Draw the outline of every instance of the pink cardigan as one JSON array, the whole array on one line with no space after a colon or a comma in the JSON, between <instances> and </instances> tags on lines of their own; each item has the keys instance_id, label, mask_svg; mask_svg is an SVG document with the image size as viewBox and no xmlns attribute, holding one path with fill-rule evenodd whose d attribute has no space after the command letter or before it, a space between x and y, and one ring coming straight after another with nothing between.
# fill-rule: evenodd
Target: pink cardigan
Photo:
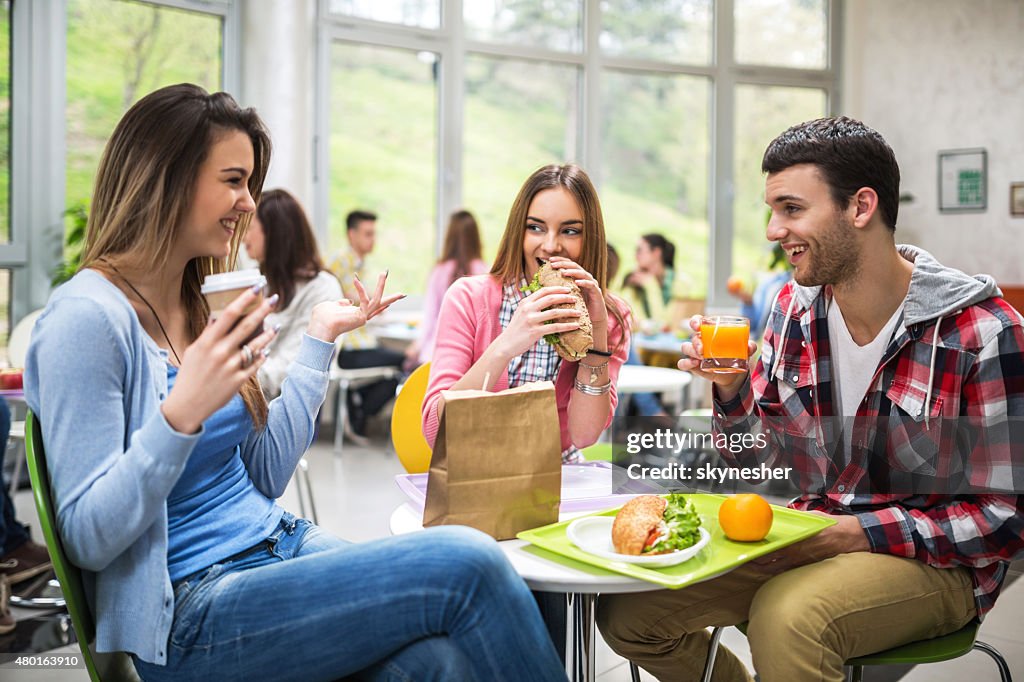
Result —
<instances>
[{"instance_id":1,"label":"pink cardigan","mask_svg":"<svg viewBox=\"0 0 1024 682\"><path fill-rule=\"evenodd\" d=\"M502 286L498 279L489 274L462 278L452 284L445 296L438 321L438 331L428 385L422 408L422 429L427 442L433 447L439 426L437 412L437 406L441 391L450 388L467 372L502 331L498 316L501 304ZM572 443L569 435L567 410L573 390L573 381L577 371L577 363L563 360L555 382L556 400L561 431L562 451L573 445L582 448L592 443ZM605 423L605 429L610 424L617 402L616 384L619 371L628 354L629 311L625 305L619 304L627 323L623 330L613 315L609 315L609 347L614 349L621 335L626 334L625 341L609 360L609 376L612 383L611 395L611 409ZM506 367L491 390L497 392L508 388L509 381Z\"/></svg>"},{"instance_id":2,"label":"pink cardigan","mask_svg":"<svg viewBox=\"0 0 1024 682\"><path fill-rule=\"evenodd\" d=\"M455 260L447 260L435 266L429 275L428 282L423 304L423 322L421 328L419 360L421 364L428 362L432 359L436 338L438 317L444 296L451 283L456 264ZM481 259L476 259L471 262L468 275L479 275L486 274L489 270L489 266Z\"/></svg>"}]
</instances>

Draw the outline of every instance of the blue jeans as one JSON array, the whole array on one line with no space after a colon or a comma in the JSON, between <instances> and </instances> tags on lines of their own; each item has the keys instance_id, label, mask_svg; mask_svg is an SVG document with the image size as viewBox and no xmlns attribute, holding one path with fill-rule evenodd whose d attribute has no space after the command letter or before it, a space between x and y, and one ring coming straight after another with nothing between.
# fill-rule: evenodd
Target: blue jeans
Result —
<instances>
[{"instance_id":1,"label":"blue jeans","mask_svg":"<svg viewBox=\"0 0 1024 682\"><path fill-rule=\"evenodd\" d=\"M286 513L265 549L236 560L215 565L175 584L175 609L166 667L134 660L142 680L293 680L307 682L351 677L360 680L565 680L565 674L529 590L490 537L465 527L443 527L356 545L330 536L310 522Z\"/></svg>"}]
</instances>

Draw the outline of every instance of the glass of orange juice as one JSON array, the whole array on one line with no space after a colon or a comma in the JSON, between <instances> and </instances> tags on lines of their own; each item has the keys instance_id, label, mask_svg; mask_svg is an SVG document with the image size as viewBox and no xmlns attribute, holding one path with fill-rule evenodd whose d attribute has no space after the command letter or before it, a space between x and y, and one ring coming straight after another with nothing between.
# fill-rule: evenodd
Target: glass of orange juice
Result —
<instances>
[{"instance_id":1,"label":"glass of orange juice","mask_svg":"<svg viewBox=\"0 0 1024 682\"><path fill-rule=\"evenodd\" d=\"M748 371L749 319L738 316L704 316L701 321L700 330L704 356L700 366L701 370L714 373L738 373Z\"/></svg>"}]
</instances>

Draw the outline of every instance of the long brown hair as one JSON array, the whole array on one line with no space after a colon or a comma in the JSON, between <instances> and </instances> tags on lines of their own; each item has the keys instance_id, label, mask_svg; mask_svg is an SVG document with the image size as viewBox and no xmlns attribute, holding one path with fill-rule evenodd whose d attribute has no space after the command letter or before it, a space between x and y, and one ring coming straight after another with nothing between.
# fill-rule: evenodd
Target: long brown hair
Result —
<instances>
[{"instance_id":1,"label":"long brown hair","mask_svg":"<svg viewBox=\"0 0 1024 682\"><path fill-rule=\"evenodd\" d=\"M311 226L302 207L294 197L285 190L276 189L265 192L258 205L257 213L264 235L264 253L260 267L268 282L268 290L280 296L278 310L286 309L294 297L297 283L313 279L324 267Z\"/></svg>"},{"instance_id":2,"label":"long brown hair","mask_svg":"<svg viewBox=\"0 0 1024 682\"><path fill-rule=\"evenodd\" d=\"M81 267L111 272L107 263L125 263L143 271L154 270L168 259L193 202L198 174L213 144L226 132L241 131L249 137L254 151L254 169L247 182L252 199L258 203L271 154L271 142L265 126L252 108L242 109L230 95L222 92L211 94L194 84L181 84L164 87L142 98L121 118L105 148L97 172ZM187 263L182 281L181 298L188 316L190 337L195 340L207 325L210 310L199 288L206 275L233 269L241 241L252 217L249 213L240 218L227 259L196 258ZM266 424L267 405L255 376L240 388L241 396L258 429Z\"/></svg>"},{"instance_id":3,"label":"long brown hair","mask_svg":"<svg viewBox=\"0 0 1024 682\"><path fill-rule=\"evenodd\" d=\"M439 263L454 261L455 265L450 283L454 283L457 279L470 274L472 261L482 258L482 248L478 224L473 214L466 210L459 210L452 214L446 233L442 254Z\"/></svg>"},{"instance_id":4,"label":"long brown hair","mask_svg":"<svg viewBox=\"0 0 1024 682\"><path fill-rule=\"evenodd\" d=\"M525 278L525 266L523 248L529 208L535 196L545 190L561 188L569 192L574 198L583 215L582 249L578 264L595 278L603 292L607 309L615 317L624 333L613 345L617 351L626 341L626 326L620 302L607 290L607 244L602 211L596 190L586 172L575 164L556 165L552 164L538 169L526 180L513 203L494 263L490 272L506 284L518 282Z\"/></svg>"}]
</instances>

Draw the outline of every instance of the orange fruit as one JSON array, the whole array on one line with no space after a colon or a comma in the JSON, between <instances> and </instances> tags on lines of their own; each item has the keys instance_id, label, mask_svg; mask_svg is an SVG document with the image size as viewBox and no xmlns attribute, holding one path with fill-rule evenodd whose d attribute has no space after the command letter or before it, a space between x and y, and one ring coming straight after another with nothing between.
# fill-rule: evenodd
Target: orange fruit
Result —
<instances>
[{"instance_id":1,"label":"orange fruit","mask_svg":"<svg viewBox=\"0 0 1024 682\"><path fill-rule=\"evenodd\" d=\"M771 528L773 520L773 512L768 502L758 494L737 494L726 499L720 507L718 516L719 524L727 537L732 540L746 542L760 541L765 538Z\"/></svg>"},{"instance_id":2,"label":"orange fruit","mask_svg":"<svg viewBox=\"0 0 1024 682\"><path fill-rule=\"evenodd\" d=\"M737 294L744 290L744 283L741 277L734 275L728 278L726 284L728 293Z\"/></svg>"}]
</instances>

